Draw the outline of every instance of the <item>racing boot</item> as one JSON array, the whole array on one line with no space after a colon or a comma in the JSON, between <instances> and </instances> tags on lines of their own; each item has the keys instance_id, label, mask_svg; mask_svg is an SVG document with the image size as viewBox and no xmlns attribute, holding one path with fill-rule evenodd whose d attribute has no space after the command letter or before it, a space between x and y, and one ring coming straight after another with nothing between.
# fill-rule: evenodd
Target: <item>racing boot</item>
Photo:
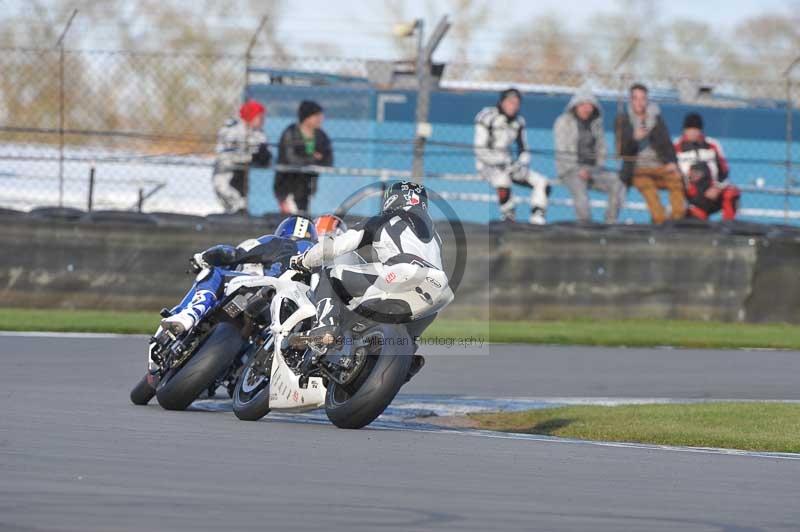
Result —
<instances>
[{"instance_id":1,"label":"racing boot","mask_svg":"<svg viewBox=\"0 0 800 532\"><path fill-rule=\"evenodd\" d=\"M217 299L214 293L208 290L199 290L194 296L188 306L171 316L164 318L161 322L161 327L175 336L180 336L184 334L197 324L200 320L215 304Z\"/></svg>"},{"instance_id":2,"label":"racing boot","mask_svg":"<svg viewBox=\"0 0 800 532\"><path fill-rule=\"evenodd\" d=\"M287 339L289 346L295 349L300 349L305 347L309 347L320 353L324 353L328 347L335 345L341 341L341 337L339 333L339 327L336 325L318 325L308 331L293 333Z\"/></svg>"},{"instance_id":3,"label":"racing boot","mask_svg":"<svg viewBox=\"0 0 800 532\"><path fill-rule=\"evenodd\" d=\"M531 214L528 222L533 225L544 225L546 222L546 213L548 205L551 188L546 177L536 172L531 172L528 176L528 180L532 190L530 200Z\"/></svg>"},{"instance_id":4,"label":"racing boot","mask_svg":"<svg viewBox=\"0 0 800 532\"><path fill-rule=\"evenodd\" d=\"M412 377L416 375L425 365L425 358L421 355L414 354L412 358L412 363L405 381L406 383L410 381Z\"/></svg>"},{"instance_id":5,"label":"racing boot","mask_svg":"<svg viewBox=\"0 0 800 532\"><path fill-rule=\"evenodd\" d=\"M338 308L334 306L333 299L328 297L320 300L317 305L317 322L316 326L308 331L295 333L289 336L287 340L290 346L296 349L308 346L320 353L324 353L328 347L341 342L341 338L338 315L339 316Z\"/></svg>"},{"instance_id":6,"label":"racing boot","mask_svg":"<svg viewBox=\"0 0 800 532\"><path fill-rule=\"evenodd\" d=\"M541 208L537 207L531 214L528 222L532 225L546 225L546 220L545 215Z\"/></svg>"},{"instance_id":7,"label":"racing boot","mask_svg":"<svg viewBox=\"0 0 800 532\"><path fill-rule=\"evenodd\" d=\"M177 337L182 335L192 328L196 322L194 315L191 312L184 310L172 316L165 318L161 321L161 327Z\"/></svg>"}]
</instances>

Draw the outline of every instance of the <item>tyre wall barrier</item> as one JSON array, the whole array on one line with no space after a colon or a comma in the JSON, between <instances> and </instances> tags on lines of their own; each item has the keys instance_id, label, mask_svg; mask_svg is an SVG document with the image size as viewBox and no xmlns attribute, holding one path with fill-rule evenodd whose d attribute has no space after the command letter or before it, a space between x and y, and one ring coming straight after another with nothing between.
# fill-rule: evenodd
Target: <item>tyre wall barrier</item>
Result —
<instances>
[{"instance_id":1,"label":"tyre wall barrier","mask_svg":"<svg viewBox=\"0 0 800 532\"><path fill-rule=\"evenodd\" d=\"M540 227L518 224L466 225L465 266L454 303L444 312L449 316L480 319L661 318L800 323L800 232L793 228L742 224L681 224L659 227L562 224ZM187 272L190 255L217 243L234 243L273 231L277 219L220 217L198 218L147 214L143 220L130 220L130 215L64 216L60 213L0 213L0 247L0 307L79 308L126 310L154 310L175 304L194 280ZM447 249L444 260L451 275L456 256L453 236L447 226L441 226Z\"/></svg>"}]
</instances>

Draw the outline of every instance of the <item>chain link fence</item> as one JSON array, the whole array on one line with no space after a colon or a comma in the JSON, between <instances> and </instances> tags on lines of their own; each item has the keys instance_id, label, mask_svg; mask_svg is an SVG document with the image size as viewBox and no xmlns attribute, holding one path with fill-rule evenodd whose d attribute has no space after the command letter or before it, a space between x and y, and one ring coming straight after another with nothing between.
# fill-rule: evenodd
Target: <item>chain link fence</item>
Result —
<instances>
[{"instance_id":1,"label":"chain link fence","mask_svg":"<svg viewBox=\"0 0 800 532\"><path fill-rule=\"evenodd\" d=\"M332 210L351 194L376 180L411 176L416 125L414 115L418 92L412 63L342 59L30 49L0 49L0 197L0 207L21 210L53 206L86 210L137 210L205 215L222 211L211 183L217 129L234 114L244 96L259 99L269 108L265 130L274 155L283 128L296 121L297 106L302 99L316 99L325 109L324 129L334 143L334 168L323 172L311 208L314 214ZM458 214L465 220L485 222L498 216L493 190L476 176L472 142L474 116L484 107L494 105L498 91L512 85L525 92L522 113L526 117L533 169L555 179L552 125L577 87L589 86L601 101L609 154L614 155L613 115L624 110L628 85L641 80L650 86L652 99L659 103L673 138L679 136L683 115L692 110L703 114L707 133L722 142L731 166L731 181L743 190L741 217L768 223L800 222L800 190L797 186L799 123L795 105L800 99L800 81L793 82L789 71L783 78L736 80L711 75L692 78L637 71L635 61L620 64L615 72L565 71L544 68L528 69L498 61L491 65L457 64L435 65L430 114L432 130L424 155L425 182L435 190L449 195ZM272 191L273 170L254 170L250 173L248 209L254 216L278 210ZM575 219L569 192L555 182L548 219L554 221ZM649 218L637 193L632 189L621 219L645 223ZM597 220L606 197L592 195ZM621 162L610 158L608 168L617 171ZM514 190L520 198L526 190Z\"/></svg>"}]
</instances>

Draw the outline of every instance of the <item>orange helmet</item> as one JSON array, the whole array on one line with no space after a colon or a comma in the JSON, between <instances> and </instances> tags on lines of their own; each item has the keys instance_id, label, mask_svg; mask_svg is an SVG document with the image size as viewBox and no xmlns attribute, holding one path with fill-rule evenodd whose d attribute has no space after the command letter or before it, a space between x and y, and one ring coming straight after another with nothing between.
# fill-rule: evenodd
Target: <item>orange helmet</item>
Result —
<instances>
[{"instance_id":1,"label":"orange helmet","mask_svg":"<svg viewBox=\"0 0 800 532\"><path fill-rule=\"evenodd\" d=\"M321 237L329 234L333 236L337 236L347 231L347 226L341 218L332 214L326 214L317 218L314 222L318 236Z\"/></svg>"}]
</instances>

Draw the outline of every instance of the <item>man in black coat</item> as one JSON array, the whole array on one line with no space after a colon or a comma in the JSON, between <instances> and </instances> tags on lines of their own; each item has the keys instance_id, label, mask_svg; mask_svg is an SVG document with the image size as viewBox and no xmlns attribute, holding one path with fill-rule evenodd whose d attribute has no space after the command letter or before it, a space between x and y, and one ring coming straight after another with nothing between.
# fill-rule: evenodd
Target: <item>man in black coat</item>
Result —
<instances>
[{"instance_id":1,"label":"man in black coat","mask_svg":"<svg viewBox=\"0 0 800 532\"><path fill-rule=\"evenodd\" d=\"M298 166L333 166L332 145L329 138L321 128L324 119L323 108L315 101L302 101L298 109L298 122L291 125L282 133L279 143L278 165ZM274 190L282 214L291 214L308 211L310 197L316 192L318 173L294 170L276 172Z\"/></svg>"}]
</instances>

